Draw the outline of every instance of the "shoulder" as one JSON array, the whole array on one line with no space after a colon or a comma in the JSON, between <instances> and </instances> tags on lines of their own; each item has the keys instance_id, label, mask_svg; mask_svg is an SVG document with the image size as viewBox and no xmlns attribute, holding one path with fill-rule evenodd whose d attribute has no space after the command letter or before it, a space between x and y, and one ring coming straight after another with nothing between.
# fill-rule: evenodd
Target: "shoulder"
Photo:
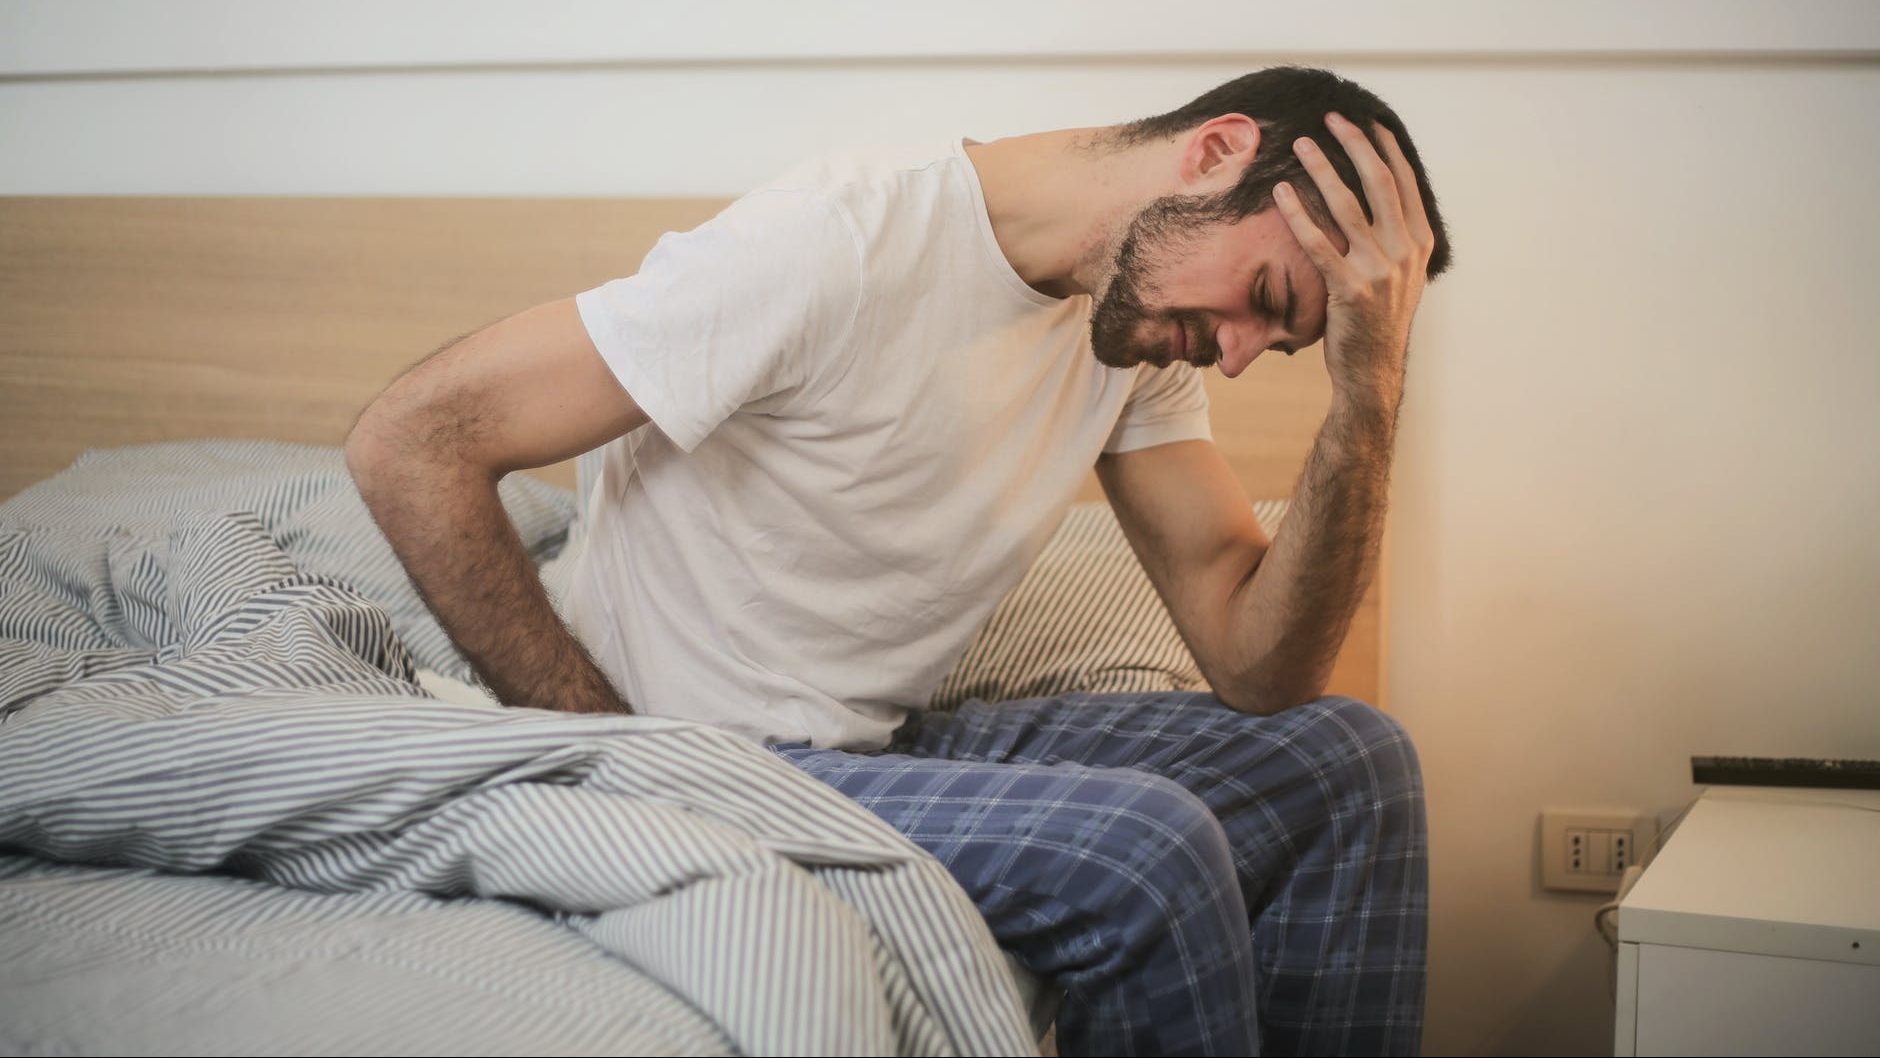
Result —
<instances>
[{"instance_id":1,"label":"shoulder","mask_svg":"<svg viewBox=\"0 0 1880 1058\"><path fill-rule=\"evenodd\" d=\"M964 154L956 141L872 146L822 156L795 164L760 189L815 194L842 214L866 246L885 236L903 241L911 232L931 229L938 218L962 209L977 186Z\"/></svg>"},{"instance_id":2,"label":"shoulder","mask_svg":"<svg viewBox=\"0 0 1880 1058\"><path fill-rule=\"evenodd\" d=\"M802 323L848 319L859 301L861 241L847 214L829 194L818 189L764 187L746 194L694 229L662 235L630 282L646 295L666 298L668 306L695 305L698 311L726 317L721 323L752 316Z\"/></svg>"},{"instance_id":3,"label":"shoulder","mask_svg":"<svg viewBox=\"0 0 1880 1058\"><path fill-rule=\"evenodd\" d=\"M853 222L836 197L826 190L808 187L761 187L741 196L704 224L684 234L663 236L656 251L669 242L688 244L701 251L719 250L746 253L772 246L784 252L785 259L794 254L799 262L805 254L853 252L859 243Z\"/></svg>"}]
</instances>

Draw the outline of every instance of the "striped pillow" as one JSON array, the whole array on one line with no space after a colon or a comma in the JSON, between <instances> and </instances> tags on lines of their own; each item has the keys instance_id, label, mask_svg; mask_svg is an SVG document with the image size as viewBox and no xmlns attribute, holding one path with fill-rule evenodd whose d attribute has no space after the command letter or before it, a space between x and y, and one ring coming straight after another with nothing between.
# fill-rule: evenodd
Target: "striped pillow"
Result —
<instances>
[{"instance_id":1,"label":"striped pillow","mask_svg":"<svg viewBox=\"0 0 1880 1058\"><path fill-rule=\"evenodd\" d=\"M929 700L930 709L952 709L971 698L998 701L1081 692L1137 692L1205 690L1205 681L1106 502L1075 505L1025 577L1003 599ZM1255 515L1271 534L1285 513L1286 500L1256 502Z\"/></svg>"}]
</instances>

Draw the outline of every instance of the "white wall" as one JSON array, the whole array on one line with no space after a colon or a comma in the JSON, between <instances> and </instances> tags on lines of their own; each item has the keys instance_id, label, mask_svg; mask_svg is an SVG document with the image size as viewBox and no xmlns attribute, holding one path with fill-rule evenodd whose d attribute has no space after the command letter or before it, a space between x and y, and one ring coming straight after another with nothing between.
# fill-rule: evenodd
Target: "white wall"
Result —
<instances>
[{"instance_id":1,"label":"white wall","mask_svg":"<svg viewBox=\"0 0 1880 1058\"><path fill-rule=\"evenodd\" d=\"M1379 75L1442 73L1468 98L1466 74L1577 63L1690 66L1720 59L1846 62L1880 49L1880 6L1861 0L1774 5L1748 0L1586 0L1567 6L1464 0L1407 5L1387 0L1346 0L1333 18L1308 4L1222 0L1172 0L1147 8L1135 0L961 0L925 8L866 0L688 0L684 3L324 0L318 4L262 0L15 0L0 3L0 193L513 195L736 194L804 155L875 140L930 139L965 132L978 138L1145 116L1251 67L1294 59ZM1418 130L1444 120L1468 128L1469 108L1419 116Z\"/></svg>"},{"instance_id":2,"label":"white wall","mask_svg":"<svg viewBox=\"0 0 1880 1058\"><path fill-rule=\"evenodd\" d=\"M1457 270L1431 289L1417 332L1393 501L1388 699L1417 736L1429 783L1434 859L1428 1053L1600 1053L1611 1043L1604 951L1589 926L1596 899L1538 892L1534 819L1541 806L1613 804L1672 814L1692 795L1686 758L1695 753L1880 757L1880 329L1880 131L1880 4L1636 5L1345 4L1336 20L1299 4L1162 3L1148 25L1126 4L968 5L914 26L877 13L888 5L564 5L487 5L445 20L433 6L324 6L325 22L293 23L310 7L193 2L154 18L146 5L15 3L0 14L0 193L732 194L804 154L872 140L996 135L1144 116L1260 64L1286 59L1334 65L1391 100L1415 132L1453 227Z\"/></svg>"},{"instance_id":3,"label":"white wall","mask_svg":"<svg viewBox=\"0 0 1880 1058\"><path fill-rule=\"evenodd\" d=\"M1880 170L1880 65L1758 65L1523 65L1496 70L1379 72L1380 91L1413 114L1455 225L1458 272L1435 287L1418 335L1394 496L1387 695L1417 736L1428 779L1433 831L1432 1052L1587 1053L1608 1041L1606 950L1588 928L1596 899L1536 892L1534 822L1540 807L1607 804L1674 813L1691 795L1690 754L1880 757L1880 315L1880 201L1871 192Z\"/></svg>"}]
</instances>

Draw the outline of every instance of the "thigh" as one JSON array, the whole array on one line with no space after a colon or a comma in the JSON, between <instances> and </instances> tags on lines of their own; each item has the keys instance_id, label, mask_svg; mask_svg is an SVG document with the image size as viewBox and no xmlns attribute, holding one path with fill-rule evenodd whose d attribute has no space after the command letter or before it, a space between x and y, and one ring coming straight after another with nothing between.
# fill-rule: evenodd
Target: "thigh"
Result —
<instances>
[{"instance_id":1,"label":"thigh","mask_svg":"<svg viewBox=\"0 0 1880 1058\"><path fill-rule=\"evenodd\" d=\"M1427 940L1427 851L1420 774L1414 750L1401 726L1375 708L1350 698L1327 697L1266 717L1238 713L1208 694L1086 694L995 703L969 702L954 714L927 714L903 737L907 753L957 760L1136 769L1178 783L1216 816L1230 847L1258 969L1262 1042L1276 1053L1414 1052L1420 1023Z\"/></svg>"},{"instance_id":2,"label":"thigh","mask_svg":"<svg viewBox=\"0 0 1880 1058\"><path fill-rule=\"evenodd\" d=\"M970 700L954 711L925 713L901 743L911 755L967 761L1042 764L1073 762L1098 767L1136 768L1162 775L1198 760L1257 764L1289 759L1304 765L1408 740L1395 721L1369 705L1350 698L1328 696L1267 717L1236 711L1209 692L1153 692L1149 693L1083 693L997 702Z\"/></svg>"},{"instance_id":3,"label":"thigh","mask_svg":"<svg viewBox=\"0 0 1880 1058\"><path fill-rule=\"evenodd\" d=\"M1178 784L1140 771L1066 763L1057 765L937 759L899 753L857 753L786 744L772 750L871 811L947 865L969 890L994 886L1035 893L1069 887L1091 893L1113 883L1115 877L1140 874L1175 846L1207 846L1206 836L1186 832L1210 825L1208 813ZM1080 870L1092 875L1078 881Z\"/></svg>"},{"instance_id":4,"label":"thigh","mask_svg":"<svg viewBox=\"0 0 1880 1058\"><path fill-rule=\"evenodd\" d=\"M1001 702L969 701L952 713L927 713L904 738L906 753L962 761L1131 768L1172 780L1204 802L1225 827L1251 908L1258 906L1275 869L1298 861L1307 828L1330 828L1341 841L1352 826L1388 820L1391 841L1420 842L1421 778L1414 749L1400 724L1373 707L1351 698L1327 697L1267 717L1240 713L1208 693L1165 692L1120 694L1078 694Z\"/></svg>"},{"instance_id":5,"label":"thigh","mask_svg":"<svg viewBox=\"0 0 1880 1058\"><path fill-rule=\"evenodd\" d=\"M1214 1053L1253 1053L1253 949L1245 929L1247 918L1225 833L1208 806L1171 780L1133 769L944 760L891 752L860 754L798 746L773 746L773 751L878 815L942 862L979 909L996 939L1034 973L1056 981L1068 993L1059 1035L1069 1053L1204 1051Z\"/></svg>"}]
</instances>

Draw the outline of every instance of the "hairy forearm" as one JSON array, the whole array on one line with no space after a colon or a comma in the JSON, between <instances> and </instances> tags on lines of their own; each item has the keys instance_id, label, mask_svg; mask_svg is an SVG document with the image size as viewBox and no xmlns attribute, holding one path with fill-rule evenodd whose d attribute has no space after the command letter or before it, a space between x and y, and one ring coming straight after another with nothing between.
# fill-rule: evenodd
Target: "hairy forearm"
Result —
<instances>
[{"instance_id":1,"label":"hairy forearm","mask_svg":"<svg viewBox=\"0 0 1880 1058\"><path fill-rule=\"evenodd\" d=\"M624 713L632 711L555 612L519 536L502 507L493 474L412 445L356 437L348 441L348 461L368 507L434 615L501 703L581 713Z\"/></svg>"},{"instance_id":2,"label":"hairy forearm","mask_svg":"<svg viewBox=\"0 0 1880 1058\"><path fill-rule=\"evenodd\" d=\"M1366 202L1362 203L1313 138L1299 138L1292 146L1336 224L1338 239L1310 213L1290 182L1276 184L1273 199L1290 231L1326 283L1325 361L1335 399L1313 447L1290 509L1273 543L1232 591L1228 609L1225 679L1214 679L1216 693L1241 710L1270 714L1321 696L1353 617L1377 567L1411 327L1438 241L1411 164L1390 129L1374 125L1375 145L1363 129L1338 114L1326 114L1326 125L1359 173Z\"/></svg>"},{"instance_id":3,"label":"hairy forearm","mask_svg":"<svg viewBox=\"0 0 1880 1058\"><path fill-rule=\"evenodd\" d=\"M1381 544L1396 423L1397 398L1356 401L1336 398L1309 455L1286 516L1270 547L1230 602L1230 642L1234 654L1227 671L1229 687L1216 689L1222 698L1243 711L1270 714L1321 696L1358 606L1375 573Z\"/></svg>"}]
</instances>

